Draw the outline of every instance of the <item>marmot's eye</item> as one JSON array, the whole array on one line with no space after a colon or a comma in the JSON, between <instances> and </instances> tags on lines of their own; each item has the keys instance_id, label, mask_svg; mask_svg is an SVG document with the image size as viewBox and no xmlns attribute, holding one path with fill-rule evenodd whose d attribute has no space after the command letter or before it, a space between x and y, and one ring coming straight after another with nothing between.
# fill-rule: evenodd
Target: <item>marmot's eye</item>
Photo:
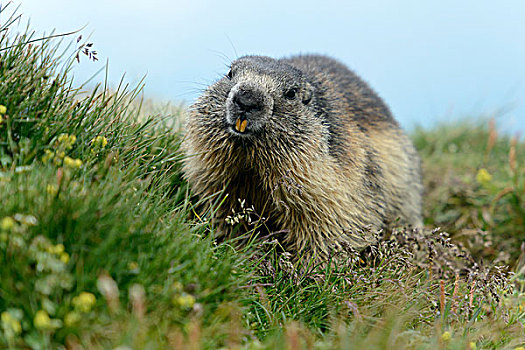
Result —
<instances>
[{"instance_id":1,"label":"marmot's eye","mask_svg":"<svg viewBox=\"0 0 525 350\"><path fill-rule=\"evenodd\" d=\"M286 98L291 100L295 98L296 97L297 89L298 88L291 88L285 92L285 96Z\"/></svg>"},{"instance_id":2,"label":"marmot's eye","mask_svg":"<svg viewBox=\"0 0 525 350\"><path fill-rule=\"evenodd\" d=\"M231 69L230 69L228 73L227 72L227 77L228 79L232 79L233 75L233 73Z\"/></svg>"}]
</instances>

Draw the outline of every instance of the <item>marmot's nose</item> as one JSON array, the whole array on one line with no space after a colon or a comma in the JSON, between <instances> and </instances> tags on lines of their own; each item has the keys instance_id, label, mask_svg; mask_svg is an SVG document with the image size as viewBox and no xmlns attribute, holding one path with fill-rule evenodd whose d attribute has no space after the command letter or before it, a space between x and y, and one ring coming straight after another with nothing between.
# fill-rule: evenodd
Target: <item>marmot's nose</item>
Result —
<instances>
[{"instance_id":1,"label":"marmot's nose","mask_svg":"<svg viewBox=\"0 0 525 350\"><path fill-rule=\"evenodd\" d=\"M233 97L233 103L238 106L241 111L246 112L259 111L263 109L263 98L260 93L252 90L245 90L241 89Z\"/></svg>"}]
</instances>

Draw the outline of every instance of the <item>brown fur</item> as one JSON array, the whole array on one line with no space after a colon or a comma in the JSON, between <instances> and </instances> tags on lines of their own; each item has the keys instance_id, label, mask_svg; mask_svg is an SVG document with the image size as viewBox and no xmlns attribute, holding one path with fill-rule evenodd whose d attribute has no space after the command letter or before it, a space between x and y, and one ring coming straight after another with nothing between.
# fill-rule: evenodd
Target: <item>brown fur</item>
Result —
<instances>
[{"instance_id":1,"label":"brown fur","mask_svg":"<svg viewBox=\"0 0 525 350\"><path fill-rule=\"evenodd\" d=\"M359 248L372 243L372 235L367 227L377 230L395 225L421 225L421 196L422 190L419 158L410 140L402 131L381 99L356 75L337 61L323 56L307 55L278 60L257 56L246 56L232 63L230 75L210 86L191 108L183 148L187 154L184 165L184 172L194 193L203 198L221 191L229 195L215 214L220 235L230 235L234 227L224 222L232 209L239 210L239 199L244 200L248 206L253 205L257 213L265 217L268 230L283 231L282 244L297 255L325 259L332 249L339 249L347 245ZM234 128L236 118L248 119L247 133L235 132ZM239 103L239 96L248 102Z\"/></svg>"}]
</instances>

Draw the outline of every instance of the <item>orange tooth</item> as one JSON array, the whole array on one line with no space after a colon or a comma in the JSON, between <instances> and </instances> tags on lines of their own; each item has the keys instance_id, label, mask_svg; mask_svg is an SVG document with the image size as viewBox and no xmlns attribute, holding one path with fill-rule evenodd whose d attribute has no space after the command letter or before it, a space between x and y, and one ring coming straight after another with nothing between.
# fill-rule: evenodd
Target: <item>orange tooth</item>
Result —
<instances>
[{"instance_id":1,"label":"orange tooth","mask_svg":"<svg viewBox=\"0 0 525 350\"><path fill-rule=\"evenodd\" d=\"M247 120L246 120L242 121L242 122L240 126L240 132L245 132L245 131L247 124Z\"/></svg>"},{"instance_id":2,"label":"orange tooth","mask_svg":"<svg viewBox=\"0 0 525 350\"><path fill-rule=\"evenodd\" d=\"M235 129L238 131L240 131L241 123L240 118L238 118L235 124Z\"/></svg>"}]
</instances>

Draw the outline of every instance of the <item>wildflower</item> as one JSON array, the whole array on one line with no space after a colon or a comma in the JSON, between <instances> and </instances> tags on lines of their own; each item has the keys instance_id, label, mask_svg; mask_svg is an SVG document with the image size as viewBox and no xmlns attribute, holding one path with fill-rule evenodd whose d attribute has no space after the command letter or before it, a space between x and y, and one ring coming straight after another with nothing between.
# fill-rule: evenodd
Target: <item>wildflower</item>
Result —
<instances>
[{"instance_id":1,"label":"wildflower","mask_svg":"<svg viewBox=\"0 0 525 350\"><path fill-rule=\"evenodd\" d=\"M476 176L476 179L478 183L482 185L486 185L492 180L492 176L485 168L481 168L478 172Z\"/></svg>"},{"instance_id":2,"label":"wildflower","mask_svg":"<svg viewBox=\"0 0 525 350\"><path fill-rule=\"evenodd\" d=\"M0 124L2 124L2 115L3 115L7 112L7 108L3 105L0 105Z\"/></svg>"},{"instance_id":3,"label":"wildflower","mask_svg":"<svg viewBox=\"0 0 525 350\"><path fill-rule=\"evenodd\" d=\"M469 342L469 349L472 350L477 350L476 342Z\"/></svg>"},{"instance_id":4,"label":"wildflower","mask_svg":"<svg viewBox=\"0 0 525 350\"><path fill-rule=\"evenodd\" d=\"M451 339L451 333L447 331L446 331L442 334L441 338L443 341L447 341Z\"/></svg>"},{"instance_id":5,"label":"wildflower","mask_svg":"<svg viewBox=\"0 0 525 350\"><path fill-rule=\"evenodd\" d=\"M102 148L106 147L106 146L108 142L106 138L106 137L101 136L97 136L91 140L91 143L92 147L97 147Z\"/></svg>"},{"instance_id":6,"label":"wildflower","mask_svg":"<svg viewBox=\"0 0 525 350\"><path fill-rule=\"evenodd\" d=\"M525 347L519 346L521 347L517 347L513 349L515 350L525 350Z\"/></svg>"},{"instance_id":7,"label":"wildflower","mask_svg":"<svg viewBox=\"0 0 525 350\"><path fill-rule=\"evenodd\" d=\"M106 138L102 136L97 136L91 140L91 153L94 155L101 150L105 148L108 142Z\"/></svg>"},{"instance_id":8,"label":"wildflower","mask_svg":"<svg viewBox=\"0 0 525 350\"><path fill-rule=\"evenodd\" d=\"M55 196L58 192L58 190L57 186L52 184L48 184L46 187L46 189L47 193L51 195L51 196Z\"/></svg>"},{"instance_id":9,"label":"wildflower","mask_svg":"<svg viewBox=\"0 0 525 350\"><path fill-rule=\"evenodd\" d=\"M65 317L64 318L64 324L69 327L77 323L81 320L81 314L75 311L70 311L72 312L67 313Z\"/></svg>"},{"instance_id":10,"label":"wildflower","mask_svg":"<svg viewBox=\"0 0 525 350\"><path fill-rule=\"evenodd\" d=\"M131 271L137 270L139 267L138 263L134 261L128 263L128 269Z\"/></svg>"},{"instance_id":11,"label":"wildflower","mask_svg":"<svg viewBox=\"0 0 525 350\"><path fill-rule=\"evenodd\" d=\"M80 311L85 313L89 312L94 305L96 301L96 298L94 294L87 292L82 292L78 296L73 298L72 302L75 308Z\"/></svg>"},{"instance_id":12,"label":"wildflower","mask_svg":"<svg viewBox=\"0 0 525 350\"><path fill-rule=\"evenodd\" d=\"M67 142L68 138L69 138L68 134L61 134L58 138L59 143L63 143Z\"/></svg>"},{"instance_id":13,"label":"wildflower","mask_svg":"<svg viewBox=\"0 0 525 350\"><path fill-rule=\"evenodd\" d=\"M46 311L42 310L38 310L33 320L34 325L37 329L44 330L52 328L52 325L51 320L49 316Z\"/></svg>"},{"instance_id":14,"label":"wildflower","mask_svg":"<svg viewBox=\"0 0 525 350\"><path fill-rule=\"evenodd\" d=\"M29 226L33 226L37 225L38 221L33 215L25 215L18 213L14 215L14 219L24 225Z\"/></svg>"},{"instance_id":15,"label":"wildflower","mask_svg":"<svg viewBox=\"0 0 525 350\"><path fill-rule=\"evenodd\" d=\"M74 159L68 156L67 155L64 159L64 164L66 167L73 168L80 168L81 164L82 166L82 161L79 159Z\"/></svg>"},{"instance_id":16,"label":"wildflower","mask_svg":"<svg viewBox=\"0 0 525 350\"><path fill-rule=\"evenodd\" d=\"M20 321L14 317L8 312L6 311L1 313L1 322L3 327L6 332L6 333L10 331L15 334L20 334L22 329L21 326Z\"/></svg>"},{"instance_id":17,"label":"wildflower","mask_svg":"<svg viewBox=\"0 0 525 350\"><path fill-rule=\"evenodd\" d=\"M69 262L70 258L69 254L66 252L64 252L60 254L60 260L65 264L67 264Z\"/></svg>"},{"instance_id":18,"label":"wildflower","mask_svg":"<svg viewBox=\"0 0 525 350\"><path fill-rule=\"evenodd\" d=\"M65 248L63 244L58 244L55 246L51 245L46 249L48 253L58 255L64 252Z\"/></svg>"},{"instance_id":19,"label":"wildflower","mask_svg":"<svg viewBox=\"0 0 525 350\"><path fill-rule=\"evenodd\" d=\"M42 161L45 165L47 163L54 158L55 155L54 152L53 152L49 150L45 150L45 154L42 157Z\"/></svg>"},{"instance_id":20,"label":"wildflower","mask_svg":"<svg viewBox=\"0 0 525 350\"><path fill-rule=\"evenodd\" d=\"M26 215L18 213L14 215L14 217L16 221L17 221L23 225L30 226L35 226L37 223L38 225L38 220L32 215Z\"/></svg>"},{"instance_id":21,"label":"wildflower","mask_svg":"<svg viewBox=\"0 0 525 350\"><path fill-rule=\"evenodd\" d=\"M15 226L16 223L14 219L10 217L4 217L0 222L0 229L4 231L8 231L12 230Z\"/></svg>"},{"instance_id":22,"label":"wildflower","mask_svg":"<svg viewBox=\"0 0 525 350\"><path fill-rule=\"evenodd\" d=\"M73 145L76 141L76 137L75 135L61 134L58 138L58 143L67 149L71 149Z\"/></svg>"},{"instance_id":23,"label":"wildflower","mask_svg":"<svg viewBox=\"0 0 525 350\"><path fill-rule=\"evenodd\" d=\"M192 308L195 303L195 297L189 294L184 293L182 294L174 297L173 299L173 303L180 306L185 309L187 309Z\"/></svg>"}]
</instances>

